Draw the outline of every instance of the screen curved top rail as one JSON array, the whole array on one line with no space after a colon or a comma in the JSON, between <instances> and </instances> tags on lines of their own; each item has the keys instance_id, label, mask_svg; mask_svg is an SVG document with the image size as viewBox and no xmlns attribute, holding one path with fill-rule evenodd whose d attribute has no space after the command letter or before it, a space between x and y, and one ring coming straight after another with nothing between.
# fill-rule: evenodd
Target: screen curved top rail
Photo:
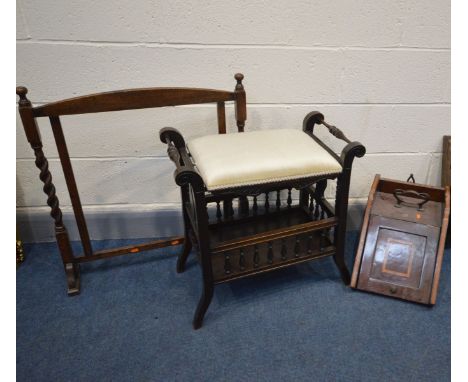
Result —
<instances>
[{"instance_id":1,"label":"screen curved top rail","mask_svg":"<svg viewBox=\"0 0 468 382\"><path fill-rule=\"evenodd\" d=\"M222 102L227 101L235 101L237 96L235 92L209 89L164 87L158 88L147 88L123 90L93 94L72 98L50 103L33 108L34 117L43 117L116 111L180 105Z\"/></svg>"}]
</instances>

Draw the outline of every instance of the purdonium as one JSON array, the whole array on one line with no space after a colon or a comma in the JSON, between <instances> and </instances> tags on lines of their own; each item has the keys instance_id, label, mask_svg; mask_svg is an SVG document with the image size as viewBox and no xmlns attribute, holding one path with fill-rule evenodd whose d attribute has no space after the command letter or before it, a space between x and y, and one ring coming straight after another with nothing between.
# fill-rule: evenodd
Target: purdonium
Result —
<instances>
[{"instance_id":1,"label":"purdonium","mask_svg":"<svg viewBox=\"0 0 468 382\"><path fill-rule=\"evenodd\" d=\"M351 281L351 287L361 290L385 295L420 303L434 305L436 301L450 210L450 191L448 187L443 188L413 183L380 178L380 175L376 175L370 191L362 228Z\"/></svg>"}]
</instances>

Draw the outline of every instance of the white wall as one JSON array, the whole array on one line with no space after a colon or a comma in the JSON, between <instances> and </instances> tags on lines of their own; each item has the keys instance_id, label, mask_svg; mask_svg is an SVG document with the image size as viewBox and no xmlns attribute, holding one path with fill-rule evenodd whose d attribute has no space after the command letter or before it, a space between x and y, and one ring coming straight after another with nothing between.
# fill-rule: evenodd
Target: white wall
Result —
<instances>
[{"instance_id":1,"label":"white wall","mask_svg":"<svg viewBox=\"0 0 468 382\"><path fill-rule=\"evenodd\" d=\"M136 87L165 86L209 87L230 90L234 88L234 72L244 72L248 106L247 130L292 127L301 128L302 119L309 111L319 110L351 138L362 142L367 148L367 156L356 161L351 188L352 203L365 201L374 173L403 180L412 172L419 183L440 184L442 135L450 133L450 2L446 0L281 1L161 1L83 0L53 1L17 0L17 84L27 86L30 100L37 104L89 93ZM100 211L140 211L178 208L179 194L172 177L173 169L157 136L160 127L174 126L190 137L216 132L216 115L214 105L112 113L62 118L85 211L91 215ZM32 154L18 118L17 129L17 207L24 222L34 213L46 217L48 212ZM40 122L46 153L64 212L70 211L70 204L47 119ZM342 148L323 131L324 138L338 151ZM231 132L234 128L233 109L227 109Z\"/></svg>"}]
</instances>

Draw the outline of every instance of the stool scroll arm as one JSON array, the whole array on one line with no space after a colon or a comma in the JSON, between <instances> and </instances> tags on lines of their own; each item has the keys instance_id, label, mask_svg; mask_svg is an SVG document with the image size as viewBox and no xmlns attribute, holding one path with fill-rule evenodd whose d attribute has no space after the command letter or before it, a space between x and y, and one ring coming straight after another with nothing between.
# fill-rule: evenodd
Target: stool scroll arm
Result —
<instances>
[{"instance_id":1,"label":"stool scroll arm","mask_svg":"<svg viewBox=\"0 0 468 382\"><path fill-rule=\"evenodd\" d=\"M303 131L308 133L313 134L314 130L315 124L320 124L324 119L324 115L321 113L317 111L312 111L305 116L303 122Z\"/></svg>"},{"instance_id":2,"label":"stool scroll arm","mask_svg":"<svg viewBox=\"0 0 468 382\"><path fill-rule=\"evenodd\" d=\"M184 139L177 129L170 127L161 128L159 135L161 141L169 146L167 150L169 158L173 161L176 166L176 169L174 173L174 177L177 185L182 186L186 186L190 184L195 188L200 189L204 191L204 184L202 179L189 156L187 152Z\"/></svg>"},{"instance_id":3,"label":"stool scroll arm","mask_svg":"<svg viewBox=\"0 0 468 382\"><path fill-rule=\"evenodd\" d=\"M313 111L306 115L303 122L303 129L305 132L309 132L313 134L313 129L314 131L315 124L323 125L327 128L329 132L337 138L343 140L348 143L350 143L350 141L340 129L335 126L330 124L325 121L323 114L317 111Z\"/></svg>"},{"instance_id":4,"label":"stool scroll arm","mask_svg":"<svg viewBox=\"0 0 468 382\"><path fill-rule=\"evenodd\" d=\"M317 111L314 111L306 115L303 122L303 130L325 149L341 164L343 169L337 179L337 184L335 202L335 215L339 222L334 231L334 240L336 247L336 251L334 255L334 260L340 271L341 276L345 284L349 285L350 279L350 275L345 263L344 254L346 235L346 228L350 182L353 160L357 157L359 158L364 156L366 151L365 147L358 141L351 142L340 129L326 122L323 114ZM343 148L340 156L338 156L314 134L314 128L316 124L325 126L332 135L341 140L345 141L348 144Z\"/></svg>"},{"instance_id":5,"label":"stool scroll arm","mask_svg":"<svg viewBox=\"0 0 468 382\"><path fill-rule=\"evenodd\" d=\"M332 135L341 140L345 141L348 144L343 149L341 153L340 160L343 167L349 167L351 170L352 163L355 157L361 157L365 155L366 150L364 146L359 142L355 141L351 142L339 128L326 122L323 114L317 111L313 111L306 115L303 122L303 131L313 136L315 124L324 125Z\"/></svg>"},{"instance_id":6,"label":"stool scroll arm","mask_svg":"<svg viewBox=\"0 0 468 382\"><path fill-rule=\"evenodd\" d=\"M358 141L351 142L339 128L326 122L323 114L317 111L313 111L306 115L303 121L303 131L305 132L313 138L324 148L338 160L343 167L351 167L355 157L363 157L367 149ZM324 143L314 134L314 128L316 124L325 126L331 134L337 138L346 142L348 144L343 149L339 157Z\"/></svg>"},{"instance_id":7,"label":"stool scroll arm","mask_svg":"<svg viewBox=\"0 0 468 382\"><path fill-rule=\"evenodd\" d=\"M168 145L168 154L170 158L176 165L174 176L177 185L181 186L182 208L184 223L184 232L185 236L184 247L178 258L177 265L177 272L183 272L185 267L185 263L192 247L192 243L190 237L190 229L194 232L197 240L203 277L203 287L202 292L193 320L193 326L195 330L201 327L203 319L212 299L214 290L214 282L212 266L209 249L208 217L204 183L201 177L187 153L184 140L180 132L173 128L163 128L160 132L160 140Z\"/></svg>"},{"instance_id":8,"label":"stool scroll arm","mask_svg":"<svg viewBox=\"0 0 468 382\"><path fill-rule=\"evenodd\" d=\"M339 225L335 228L334 237L336 245L336 252L334 256L334 259L340 271L342 279L347 286L350 282L350 275L345 263L345 258L344 254L345 248L349 193L352 165L354 158L358 157L359 158L364 156L366 151L365 147L360 143L356 141L347 144L342 151L341 156L343 171L338 177L337 184L335 207L335 215L339 221Z\"/></svg>"}]
</instances>

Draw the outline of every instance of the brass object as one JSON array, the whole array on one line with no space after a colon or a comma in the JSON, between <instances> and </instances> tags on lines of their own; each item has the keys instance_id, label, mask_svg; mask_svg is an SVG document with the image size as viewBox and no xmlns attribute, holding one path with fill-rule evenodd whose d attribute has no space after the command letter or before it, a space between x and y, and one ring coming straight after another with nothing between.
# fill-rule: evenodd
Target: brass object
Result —
<instances>
[{"instance_id":1,"label":"brass object","mask_svg":"<svg viewBox=\"0 0 468 382\"><path fill-rule=\"evenodd\" d=\"M25 259L23 245L18 233L17 231L16 242L16 262L17 268L24 260Z\"/></svg>"}]
</instances>

